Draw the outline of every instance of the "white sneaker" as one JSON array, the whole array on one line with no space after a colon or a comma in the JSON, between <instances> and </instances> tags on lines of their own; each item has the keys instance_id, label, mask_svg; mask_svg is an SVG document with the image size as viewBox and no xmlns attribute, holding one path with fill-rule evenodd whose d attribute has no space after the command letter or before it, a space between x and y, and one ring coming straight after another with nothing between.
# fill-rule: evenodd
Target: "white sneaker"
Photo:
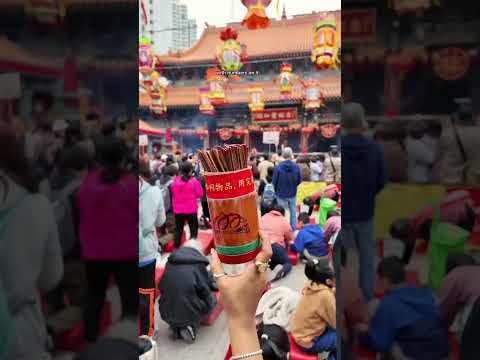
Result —
<instances>
[{"instance_id":1,"label":"white sneaker","mask_svg":"<svg viewBox=\"0 0 480 360\"><path fill-rule=\"evenodd\" d=\"M283 275L283 265L279 264L275 266L274 269L269 272L268 280L269 282L273 282L279 280Z\"/></svg>"}]
</instances>

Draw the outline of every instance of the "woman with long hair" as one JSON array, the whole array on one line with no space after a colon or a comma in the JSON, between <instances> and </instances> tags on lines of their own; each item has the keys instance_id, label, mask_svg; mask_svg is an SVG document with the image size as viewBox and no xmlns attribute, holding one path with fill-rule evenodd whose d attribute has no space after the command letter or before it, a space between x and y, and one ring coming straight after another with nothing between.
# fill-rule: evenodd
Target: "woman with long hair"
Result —
<instances>
[{"instance_id":1,"label":"woman with long hair","mask_svg":"<svg viewBox=\"0 0 480 360\"><path fill-rule=\"evenodd\" d=\"M104 302L109 278L113 273L120 292L124 317L137 317L138 303L137 290L138 242L137 238L138 220L138 179L126 170L127 148L122 139L112 137L106 138L100 149L101 166L91 171L86 177L78 193L77 198L79 213L79 236L81 244L82 257L85 262L88 286L88 298L85 314L86 331L85 336L86 340L92 342L96 340L99 332L99 319Z\"/></svg>"},{"instance_id":2,"label":"woman with long hair","mask_svg":"<svg viewBox=\"0 0 480 360\"><path fill-rule=\"evenodd\" d=\"M10 360L49 359L47 329L38 294L44 294L52 290L62 278L63 270L62 254L52 207L47 198L38 193L38 188L30 174L30 168L24 154L23 147L17 136L11 115L0 113L0 142L2 146L0 157L0 281L3 286L0 294L8 312L8 324L0 323L1 344L7 344L6 348L0 350L0 358Z\"/></svg>"},{"instance_id":3,"label":"woman with long hair","mask_svg":"<svg viewBox=\"0 0 480 360\"><path fill-rule=\"evenodd\" d=\"M203 195L203 190L199 181L193 177L193 167L191 162L187 161L180 164L180 176L177 176L171 186L172 199L173 205L173 211L175 215L175 222L176 224L174 240L176 249L180 247L185 221L187 221L189 225L191 239L196 239L198 234L198 199L201 199Z\"/></svg>"}]
</instances>

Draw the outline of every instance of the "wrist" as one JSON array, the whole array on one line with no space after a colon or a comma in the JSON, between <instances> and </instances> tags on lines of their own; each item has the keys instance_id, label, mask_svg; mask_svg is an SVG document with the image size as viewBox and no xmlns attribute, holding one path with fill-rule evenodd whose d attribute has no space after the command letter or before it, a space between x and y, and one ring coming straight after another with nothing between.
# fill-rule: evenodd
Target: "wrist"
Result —
<instances>
[{"instance_id":1,"label":"wrist","mask_svg":"<svg viewBox=\"0 0 480 360\"><path fill-rule=\"evenodd\" d=\"M228 324L228 328L235 331L235 332L240 331L250 331L255 330L256 332L256 325L255 318L245 317L239 316L241 317L235 317L229 318L227 322Z\"/></svg>"}]
</instances>

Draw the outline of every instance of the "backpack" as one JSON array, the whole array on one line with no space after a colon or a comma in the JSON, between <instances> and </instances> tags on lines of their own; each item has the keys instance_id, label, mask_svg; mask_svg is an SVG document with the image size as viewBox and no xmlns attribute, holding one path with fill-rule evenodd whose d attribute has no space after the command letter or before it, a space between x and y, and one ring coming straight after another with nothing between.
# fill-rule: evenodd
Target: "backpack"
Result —
<instances>
[{"instance_id":1,"label":"backpack","mask_svg":"<svg viewBox=\"0 0 480 360\"><path fill-rule=\"evenodd\" d=\"M52 197L54 216L57 224L59 237L63 255L70 253L77 243L77 237L74 218L74 210L71 198L71 196L80 188L81 182L77 180L70 183L62 189L53 192Z\"/></svg>"},{"instance_id":2,"label":"backpack","mask_svg":"<svg viewBox=\"0 0 480 360\"><path fill-rule=\"evenodd\" d=\"M147 187L140 192L139 197L139 220L138 224L139 230L139 256L143 258L145 251L145 239L148 234L150 230L144 228L142 220L141 211L141 204L142 200L145 196L145 195L151 187L149 184Z\"/></svg>"},{"instance_id":3,"label":"backpack","mask_svg":"<svg viewBox=\"0 0 480 360\"><path fill-rule=\"evenodd\" d=\"M272 183L266 183L262 196L262 203L265 205L271 205L275 202L276 198L275 191L274 187Z\"/></svg>"}]
</instances>

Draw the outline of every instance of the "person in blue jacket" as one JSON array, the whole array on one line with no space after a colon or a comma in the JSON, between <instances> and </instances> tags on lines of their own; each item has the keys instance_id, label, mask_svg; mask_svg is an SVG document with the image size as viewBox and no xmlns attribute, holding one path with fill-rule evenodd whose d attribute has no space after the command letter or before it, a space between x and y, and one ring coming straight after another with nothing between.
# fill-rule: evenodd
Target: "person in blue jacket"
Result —
<instances>
[{"instance_id":1,"label":"person in blue jacket","mask_svg":"<svg viewBox=\"0 0 480 360\"><path fill-rule=\"evenodd\" d=\"M284 160L277 165L274 172L272 181L274 186L277 199L277 202L285 209L289 209L290 217L290 224L292 228L292 232L296 230L297 223L296 214L296 202L297 188L301 181L301 172L299 167L293 160L293 152L291 148L287 147L283 149L282 156Z\"/></svg>"},{"instance_id":2,"label":"person in blue jacket","mask_svg":"<svg viewBox=\"0 0 480 360\"><path fill-rule=\"evenodd\" d=\"M302 259L302 256L307 259L318 258L323 257L328 255L328 245L324 238L323 231L318 224L310 224L310 219L307 212L303 212L298 215L298 220L302 227L298 233L291 247L293 251L301 254L300 256Z\"/></svg>"},{"instance_id":3,"label":"person in blue jacket","mask_svg":"<svg viewBox=\"0 0 480 360\"><path fill-rule=\"evenodd\" d=\"M406 358L420 360L442 360L448 358L449 353L448 328L441 318L440 313L431 289L406 284L404 265L399 257L393 256L383 259L378 266L378 274L380 282L386 293L385 297L381 300L375 313L370 322L369 326L359 326L359 341L371 350L382 353L391 354L398 344L398 348Z\"/></svg>"},{"instance_id":4,"label":"person in blue jacket","mask_svg":"<svg viewBox=\"0 0 480 360\"><path fill-rule=\"evenodd\" d=\"M342 106L342 223L341 242L347 249L354 247L358 250L359 264L359 284L367 301L372 300L374 293L375 266L374 262L375 252L374 229L374 215L376 195L382 190L386 182L386 173L383 152L380 146L364 134L368 127L365 117L365 112L361 104L355 103L349 103Z\"/></svg>"}]
</instances>

